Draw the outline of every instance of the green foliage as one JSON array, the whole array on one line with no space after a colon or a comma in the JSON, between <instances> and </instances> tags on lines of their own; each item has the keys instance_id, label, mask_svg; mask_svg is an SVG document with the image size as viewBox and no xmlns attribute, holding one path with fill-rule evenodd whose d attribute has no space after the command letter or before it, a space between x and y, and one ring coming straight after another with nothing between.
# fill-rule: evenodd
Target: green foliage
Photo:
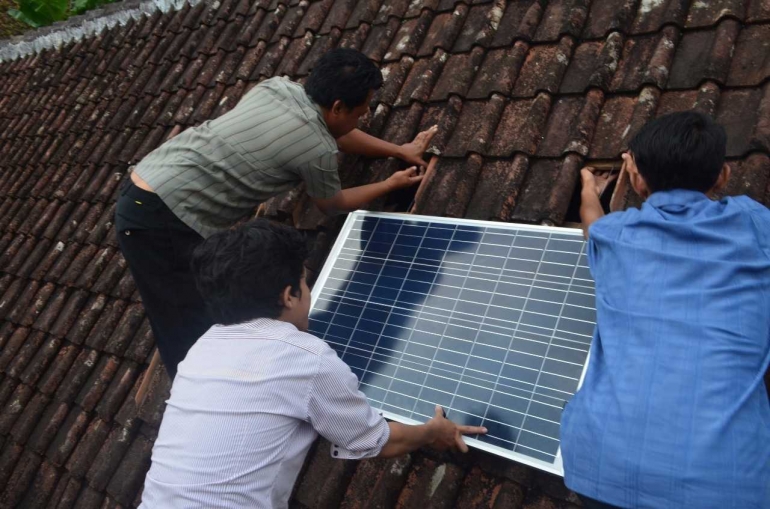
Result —
<instances>
[{"instance_id":1,"label":"green foliage","mask_svg":"<svg viewBox=\"0 0 770 509\"><path fill-rule=\"evenodd\" d=\"M16 19L35 27L45 26L67 18L69 9L68 0L20 0L19 5L19 9L12 9L7 12Z\"/></svg>"},{"instance_id":2,"label":"green foliage","mask_svg":"<svg viewBox=\"0 0 770 509\"><path fill-rule=\"evenodd\" d=\"M72 7L72 14L74 15L81 14L86 11L91 10L106 4L114 2L116 0L74 0Z\"/></svg>"},{"instance_id":3,"label":"green foliage","mask_svg":"<svg viewBox=\"0 0 770 509\"><path fill-rule=\"evenodd\" d=\"M12 17L29 25L35 28L52 24L57 21L66 20L69 16L81 14L87 11L115 1L116 0L74 0L71 6L68 0L19 0L19 9L9 9L8 14Z\"/></svg>"},{"instance_id":4,"label":"green foliage","mask_svg":"<svg viewBox=\"0 0 770 509\"><path fill-rule=\"evenodd\" d=\"M11 17L32 27L36 28L42 25L40 25L25 14L21 11L17 9L8 9L7 13Z\"/></svg>"},{"instance_id":5,"label":"green foliage","mask_svg":"<svg viewBox=\"0 0 770 509\"><path fill-rule=\"evenodd\" d=\"M0 39L2 39L19 35L29 29L29 25L9 16L11 15L6 15L6 11L10 9L18 9L18 4L17 0L0 0Z\"/></svg>"}]
</instances>

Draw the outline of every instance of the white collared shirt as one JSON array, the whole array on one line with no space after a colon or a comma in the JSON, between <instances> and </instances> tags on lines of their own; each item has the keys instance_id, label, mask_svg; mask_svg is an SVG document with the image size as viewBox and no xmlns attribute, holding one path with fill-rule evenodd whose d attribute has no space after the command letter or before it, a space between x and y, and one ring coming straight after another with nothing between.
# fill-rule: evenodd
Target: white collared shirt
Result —
<instances>
[{"instance_id":1,"label":"white collared shirt","mask_svg":"<svg viewBox=\"0 0 770 509\"><path fill-rule=\"evenodd\" d=\"M214 326L195 343L179 367L152 455L152 465L146 477L141 508L285 508L308 450L319 434L333 443L332 456L342 459L356 459L377 456L390 437L388 423L368 403L358 388L358 379L325 342L284 322L266 319L232 326Z\"/></svg>"}]
</instances>

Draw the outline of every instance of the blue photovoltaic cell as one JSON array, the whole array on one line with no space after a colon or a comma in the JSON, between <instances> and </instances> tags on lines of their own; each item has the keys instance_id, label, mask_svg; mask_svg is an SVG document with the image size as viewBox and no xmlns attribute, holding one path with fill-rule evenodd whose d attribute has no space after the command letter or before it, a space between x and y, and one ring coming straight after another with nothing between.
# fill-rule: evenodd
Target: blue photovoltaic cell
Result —
<instances>
[{"instance_id":1,"label":"blue photovoltaic cell","mask_svg":"<svg viewBox=\"0 0 770 509\"><path fill-rule=\"evenodd\" d=\"M446 220L359 212L351 214L315 290L309 331L327 341L360 379L360 388L375 407L395 416L421 421L429 419L438 403L455 422L488 427L488 435L472 437L487 444L485 448L512 458L520 455L553 465L558 455L560 414L567 400L575 393L586 361L595 322L594 287L588 268L582 232L560 229Z\"/></svg>"}]
</instances>

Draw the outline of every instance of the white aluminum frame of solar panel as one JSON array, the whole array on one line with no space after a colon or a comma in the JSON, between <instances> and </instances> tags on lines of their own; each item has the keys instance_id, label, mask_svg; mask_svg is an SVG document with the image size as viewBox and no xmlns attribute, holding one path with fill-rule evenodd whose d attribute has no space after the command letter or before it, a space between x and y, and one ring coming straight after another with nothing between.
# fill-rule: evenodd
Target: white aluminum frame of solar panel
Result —
<instances>
[{"instance_id":1,"label":"white aluminum frame of solar panel","mask_svg":"<svg viewBox=\"0 0 770 509\"><path fill-rule=\"evenodd\" d=\"M534 326L520 323L521 321L506 321L513 330L508 348L502 347L495 350L503 357L502 363L494 359L477 356L471 353L478 347L485 347L487 352L493 351L493 346L477 342L483 327L494 328L492 321L501 322L488 316L491 308L499 308L491 302L499 295L505 297L505 294L497 293L501 284L510 286L502 281L508 281L517 277L506 274L506 272L516 271L507 267L511 260L514 266L523 260L506 256L497 276L490 272L493 279L497 277L493 291L491 292L486 309L478 325L479 330L470 347L471 350L466 354L465 364L460 373L457 373L456 388L452 396L450 405L444 405L448 417L454 420L473 419L475 415L453 407L456 399L458 405L467 398L458 392L468 387L470 390L485 390L490 393L482 421L491 430L488 437L466 438L469 445L555 474L563 475L561 450L558 444L558 427L563 405L581 385L589 359L590 340L595 314L593 305L593 281L590 278L586 261L585 243L578 229L387 213L375 213L376 212L357 211L349 215L312 290L311 332L328 341L335 348L342 359L351 364L352 356L359 357L357 354L346 355L352 342L353 333L367 334L372 338L376 337L371 352L368 352L368 359L363 370L351 366L360 378L360 386L374 407L379 409L386 418L407 424L419 424L432 415L425 405L431 406L434 402L421 398L423 391L429 391L427 394L445 394L439 388L426 385L429 377L446 379L452 382L452 378L435 376L431 370L434 369L434 361L445 366L460 366L436 360L438 355L450 355L454 352L443 345L446 340L457 344L460 340L447 335L448 328L455 325L448 323L453 320L457 305L471 305L474 302L466 301L458 296L454 298L454 306L448 316L439 319L439 321L446 317L447 324L444 326L444 332L438 336L438 343L427 368L422 386L395 376L399 372L403 375L412 371L419 374L419 371L404 365L404 362L417 365L417 363L403 358L406 356L428 360L427 357L419 357L406 351L410 346L427 346L411 340L414 333L424 332L411 327L410 336L404 345L396 365L390 364L380 359L388 354L383 353L386 350L396 352L396 350L379 346L381 338L388 338L389 341L403 341L397 337L391 337L383 334L389 325L393 310L397 310L396 316L404 311L403 306L410 304L408 302L396 300L393 305L379 304L374 299L375 288L380 281L383 288L390 276L383 276L387 260L395 263L409 263L406 273L416 275L420 268L414 268L418 250L422 248L426 240L433 239L436 231L440 236L445 234L442 229L452 227L453 233L451 239L447 240L446 250L441 254L441 260L436 267L429 270L434 270L433 280L430 284L431 292L424 296L420 311L405 317L413 319L413 323L418 323L424 313L434 319L438 316L439 309L427 305L426 302L435 297L437 300L439 297L431 293L435 287L451 288L437 283L440 274L444 278L453 277L452 271L466 270L465 281L478 280L483 281L483 278L471 277L471 273L477 276L482 274L478 270L487 270L482 265L474 264L479 257L484 257L485 264L495 255L480 254L479 251L483 246L485 253L491 250L500 252L509 241L508 253L510 255L514 249L533 249L525 246L538 244L538 240L546 239L545 245L550 245L551 242L560 243L560 246L565 246L564 242L578 242L581 245L576 253L572 247L567 252L543 247L538 250L537 269L531 273L531 282L520 310L520 318L525 315L536 315L528 307L530 303L540 305L554 304L561 307L557 315L555 313L542 315L557 319L549 333L547 328L545 334L534 334L539 336L550 336L544 353L539 356L513 350L513 341L521 340L522 344L528 341L538 343L525 337L534 335L521 327L532 329ZM340 304L335 305L331 318L328 317L329 293L339 292L339 290L330 290L331 285L341 286L340 278L331 277L334 270L341 270L337 264L350 265L349 248L345 248L345 242L357 240L354 238L361 235L354 227L358 222L377 220L379 225L380 220L402 222L397 234L393 237L393 242L385 258L379 260L383 263L378 274L368 273L357 269L367 262L362 260L367 250L359 246L357 255L353 255L355 268L350 274L362 277L374 276L374 282L367 298L365 294L356 294L365 298L365 300L358 299L363 303L359 317L336 312ZM367 384L367 380L373 377L388 376L369 369L373 362L378 365L396 366L383 400L386 400L394 382L415 385L415 389L420 389L411 411L377 400L371 396L375 389L383 390L383 388ZM467 269L452 269L449 264L462 266L463 264L446 259L448 252L451 256L462 254L447 248L456 246L449 242L455 242L458 233L483 229L483 238L487 238L488 242L476 242L471 263L465 263ZM512 352L519 358L534 357L541 360L540 368L534 383L521 381L503 376L503 371L510 366L518 370L526 369L514 363L508 364L508 358ZM426 226L424 235L415 249L415 253L410 263L408 256L400 261L397 258L399 255L394 253L394 247L403 248L395 242L405 225L408 228ZM560 305L558 301L554 302L542 301L532 297L533 290L539 294L558 291L550 289L560 285L554 282L565 277L539 273L544 264L562 266L566 272L573 271L566 284L567 290L560 290L564 295ZM476 371L468 366L471 361L487 361L501 365L496 376L494 373L483 373L497 379L490 391L488 387L477 389L477 384L483 383L490 384L488 379L482 379L481 371ZM368 307L390 308L385 321L380 326L380 333L368 332L358 325L370 324L370 319L363 318L368 309L376 315L377 311ZM527 399L516 394L509 394L504 390L524 392L522 389L506 385L508 383L532 386L525 413L512 411L506 406L500 405L504 401L519 403L519 399ZM553 446L552 440L556 440L555 454L538 451L521 444L522 433L526 433ZM339 338L347 344L344 345L334 339L337 337L329 334L333 324L336 327L335 332L341 327L336 321L338 318L356 322L351 331L350 338ZM559 380L557 377L568 379L574 390L562 391L539 384L543 375ZM504 412L519 419L518 415L521 414L521 425L517 427L500 421L488 419L490 409L501 414ZM495 429L504 430L504 428L519 429L515 441L493 440ZM552 411L554 418L544 420L543 415L538 416L531 413L533 403L543 407L556 407ZM525 429L528 418L542 426L547 426L553 433L537 436L534 430ZM569 320L573 327L577 324L583 329L580 336L558 328L562 320ZM572 376L554 374L545 370L546 363L552 361L551 366L568 367L568 371ZM549 356L550 350L568 352L572 361ZM544 260L547 255L558 259L560 256L565 262L573 259L570 255L578 255L574 264L554 262ZM557 401L559 399L547 395L549 391L553 394L559 392L564 403L556 406L542 401ZM566 307L572 312L578 309L578 314L584 318L580 320L563 315ZM403 279L397 295L404 293L407 282L420 283L419 280ZM339 299L345 299L352 281L349 279ZM510 443L510 450L490 442ZM414 418L418 403L423 412L418 412L417 416L422 417L422 420ZM503 248L490 240L502 239ZM465 287L464 282L459 291L474 291ZM325 312L328 322L318 320ZM435 371L450 371L435 366ZM469 400L484 405L483 400ZM313 329L319 329L326 325L326 332ZM553 456L553 461L547 461L548 457ZM355 350L364 350L355 346L352 347ZM466 377L466 371L474 371ZM512 239L507 239L506 236L514 235ZM388 234L380 233L381 238ZM367 346L362 343L357 343L359 346ZM561 336L572 336L571 338L563 338ZM473 379L471 384L465 380ZM546 394L535 393L539 390ZM405 241L409 235L403 235ZM545 286L536 286L535 282ZM426 318L424 321L431 321L431 318ZM583 278L576 278L579 273ZM410 396L401 394L397 397ZM520 339L517 335L526 336ZM420 258L421 262L428 260ZM507 311L517 311L512 308ZM429 231L433 232L429 238ZM540 453L541 457L534 457ZM559 341L561 344L556 344L554 342ZM320 298L325 293L323 300ZM348 301L353 301L353 296ZM333 300L337 295L332 296Z\"/></svg>"}]
</instances>

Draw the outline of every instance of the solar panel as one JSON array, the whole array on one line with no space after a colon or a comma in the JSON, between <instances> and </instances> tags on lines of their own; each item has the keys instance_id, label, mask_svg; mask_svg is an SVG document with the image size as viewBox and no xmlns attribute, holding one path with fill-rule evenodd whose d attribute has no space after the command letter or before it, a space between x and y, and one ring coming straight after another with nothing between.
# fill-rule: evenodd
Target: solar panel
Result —
<instances>
[{"instance_id":1,"label":"solar panel","mask_svg":"<svg viewBox=\"0 0 770 509\"><path fill-rule=\"evenodd\" d=\"M489 434L468 438L467 444L554 473L563 474L559 446L559 427L562 408L576 391L584 373L595 322L594 285L589 272L583 237L580 230L455 219L358 211L349 215L314 288L309 331L328 342L359 378L361 392L388 418L413 425L431 419L436 403L443 406L449 418L461 424L486 426Z\"/></svg>"}]
</instances>

